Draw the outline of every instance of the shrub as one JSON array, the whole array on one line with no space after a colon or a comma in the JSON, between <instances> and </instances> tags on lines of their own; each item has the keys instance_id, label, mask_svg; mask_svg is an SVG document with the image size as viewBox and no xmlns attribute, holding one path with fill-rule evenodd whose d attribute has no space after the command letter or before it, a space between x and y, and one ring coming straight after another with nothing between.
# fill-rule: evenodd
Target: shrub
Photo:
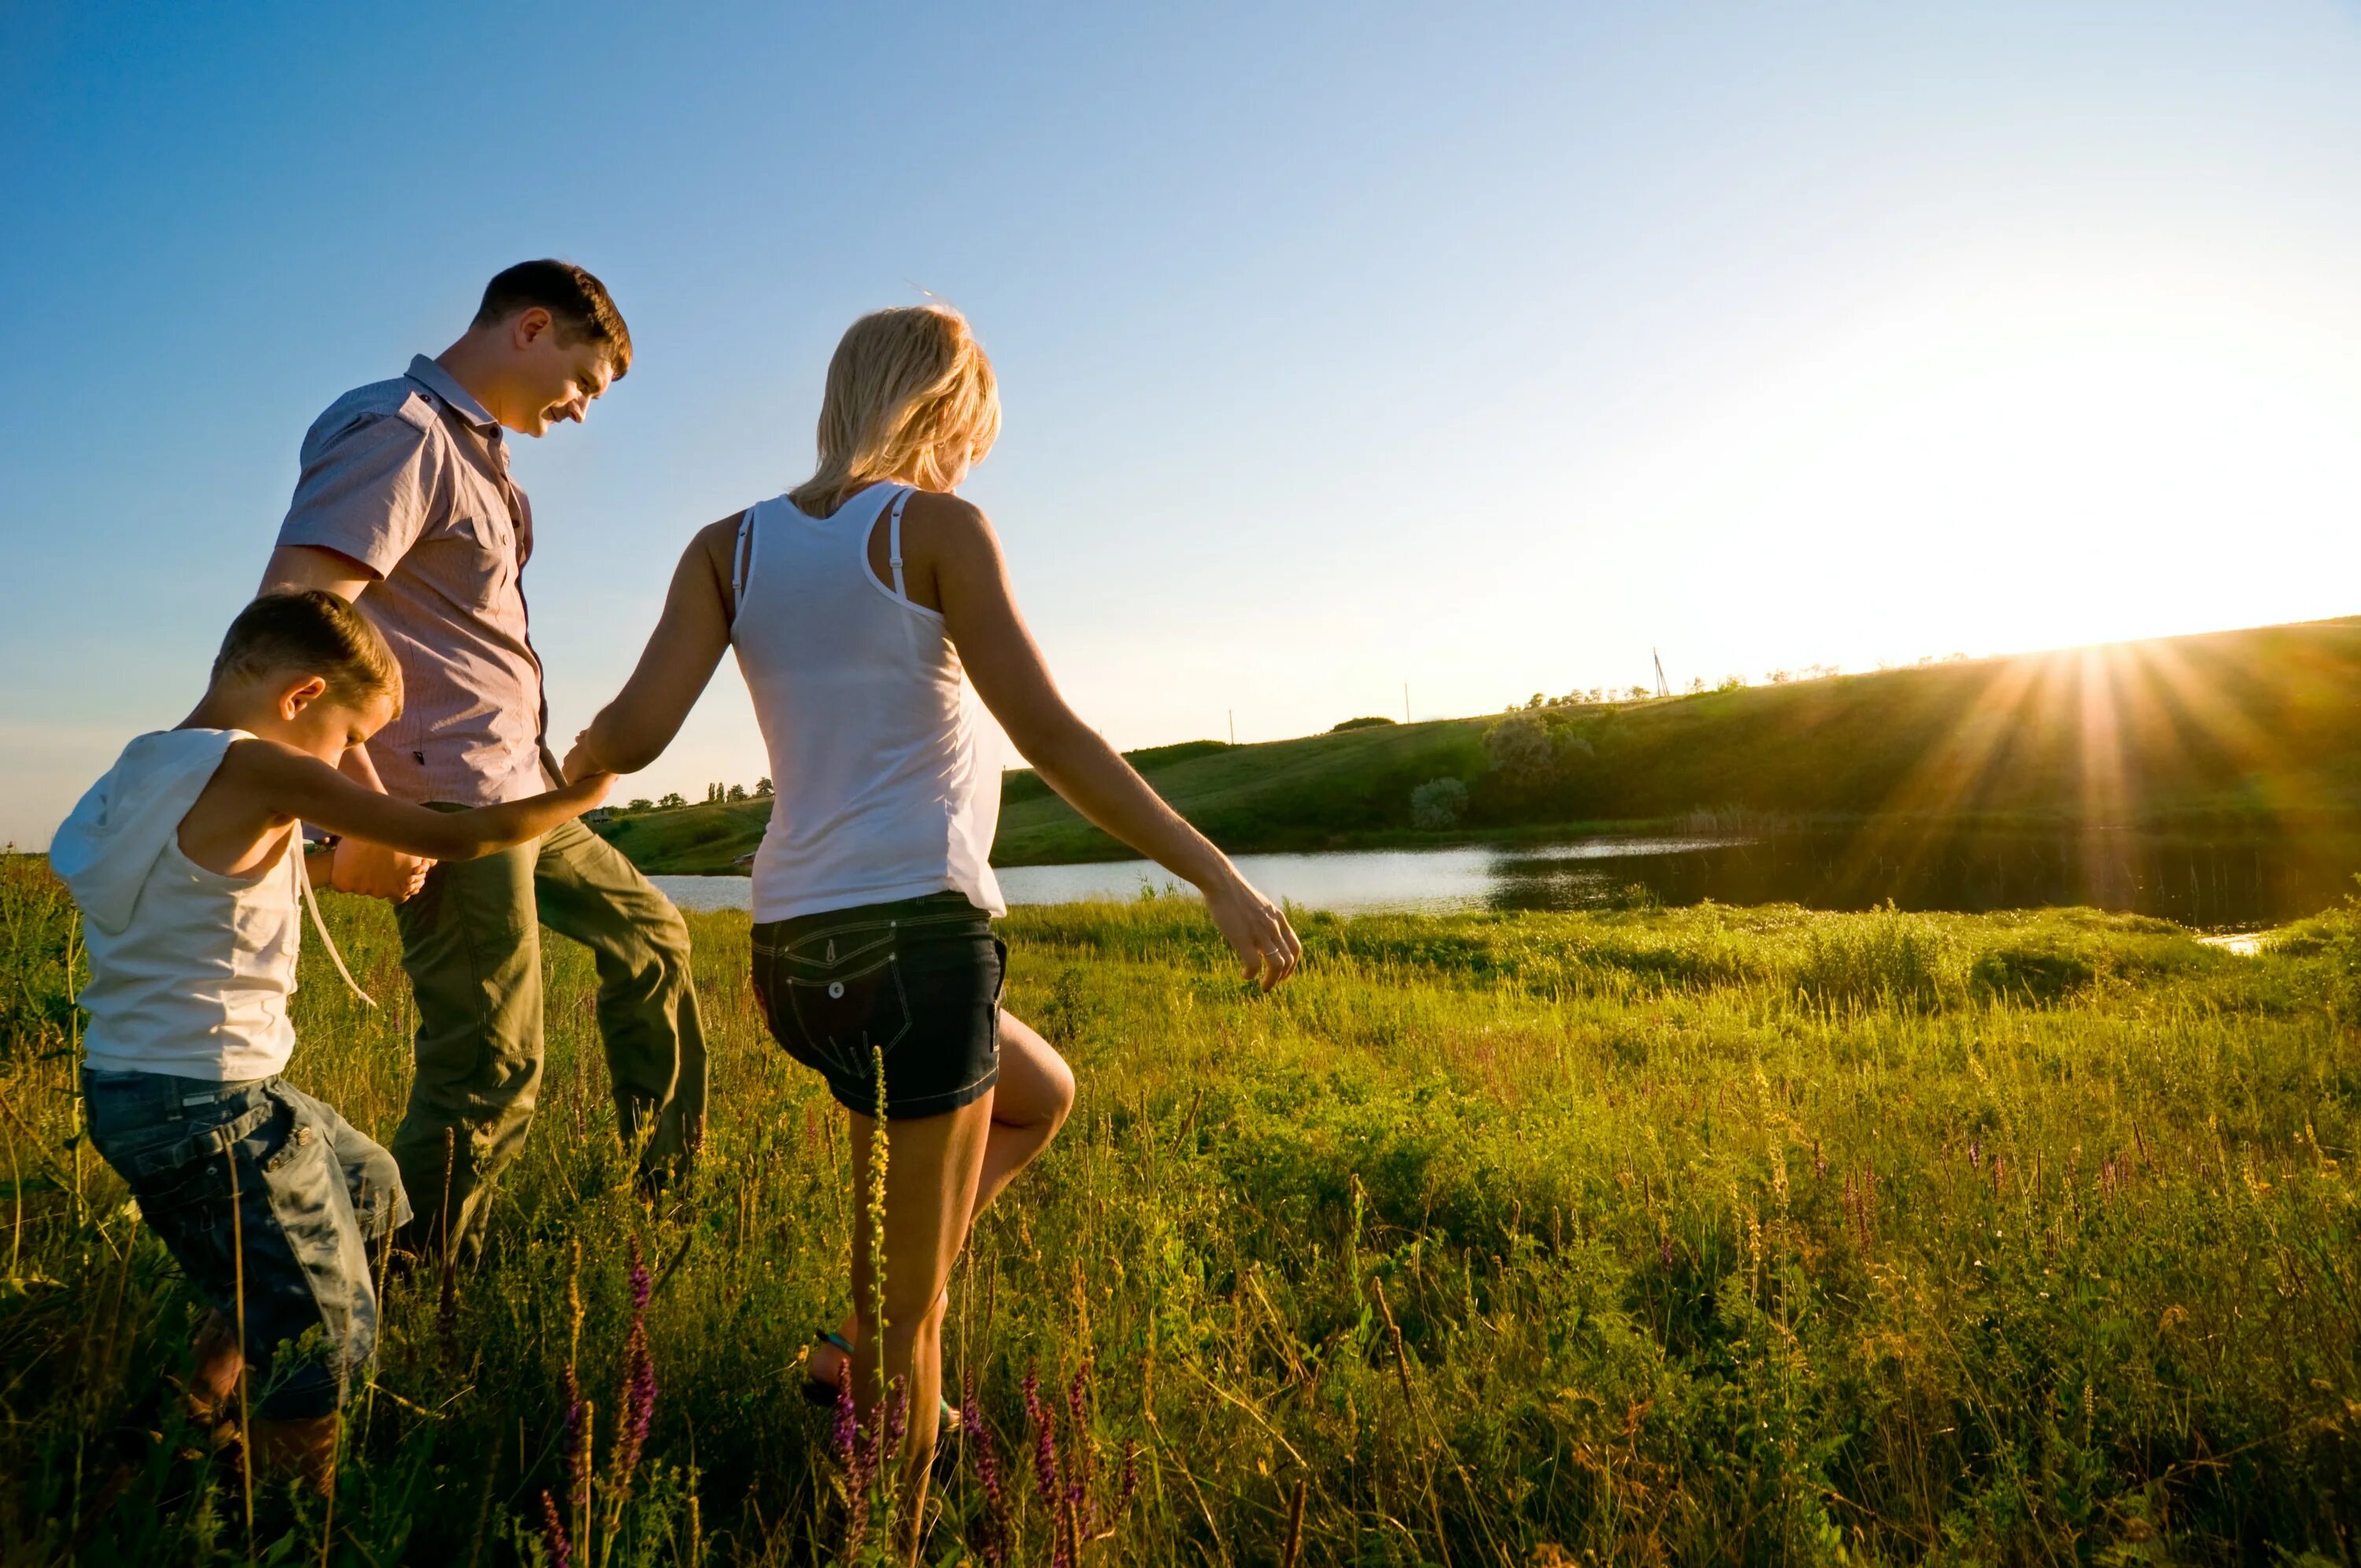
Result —
<instances>
[{"instance_id":1,"label":"shrub","mask_svg":"<svg viewBox=\"0 0 2361 1568\"><path fill-rule=\"evenodd\" d=\"M1830 1005L1883 1006L1926 1012L1941 1006L1960 989L1954 946L1934 923L1897 912L1890 905L1886 909L1858 917L1831 920L1812 928L1795 975L1795 989L1811 999Z\"/></svg>"},{"instance_id":2,"label":"shrub","mask_svg":"<svg viewBox=\"0 0 2361 1568\"><path fill-rule=\"evenodd\" d=\"M2092 985L2099 978L2100 969L2089 956L2053 943L1996 946L1978 955L1970 969L1970 986L1980 995L2008 1002L2054 1004Z\"/></svg>"},{"instance_id":3,"label":"shrub","mask_svg":"<svg viewBox=\"0 0 2361 1568\"><path fill-rule=\"evenodd\" d=\"M1350 718L1332 727L1330 733L1338 733L1371 728L1392 726L1397 722L1389 718L1373 716Z\"/></svg>"},{"instance_id":4,"label":"shrub","mask_svg":"<svg viewBox=\"0 0 2361 1568\"><path fill-rule=\"evenodd\" d=\"M1434 831L1448 830L1458 824L1467 806L1468 791L1465 784L1455 778L1443 776L1418 786L1411 793L1411 803L1413 826L1422 830Z\"/></svg>"}]
</instances>

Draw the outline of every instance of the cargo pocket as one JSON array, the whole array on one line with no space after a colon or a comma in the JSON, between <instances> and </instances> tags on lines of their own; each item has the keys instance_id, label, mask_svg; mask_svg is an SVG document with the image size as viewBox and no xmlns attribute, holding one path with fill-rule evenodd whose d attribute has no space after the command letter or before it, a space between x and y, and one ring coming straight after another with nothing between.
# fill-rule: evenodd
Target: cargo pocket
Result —
<instances>
[{"instance_id":1,"label":"cargo pocket","mask_svg":"<svg viewBox=\"0 0 2361 1568\"><path fill-rule=\"evenodd\" d=\"M240 1195L248 1207L246 1234L247 1312L252 1324L259 1297L266 1332L280 1347L271 1359L267 1403L287 1405L289 1414L322 1413L340 1403L348 1377L370 1357L375 1335L375 1310L367 1260L344 1175L326 1128L305 1098L274 1086L271 1092L287 1113L267 1131L285 1130L268 1152L257 1149L260 1191Z\"/></svg>"},{"instance_id":2,"label":"cargo pocket","mask_svg":"<svg viewBox=\"0 0 2361 1568\"><path fill-rule=\"evenodd\" d=\"M839 1075L865 1082L873 1076L874 1052L891 1053L910 1029L911 1018L894 933L818 934L796 942L779 954L777 971L796 1042Z\"/></svg>"}]
</instances>

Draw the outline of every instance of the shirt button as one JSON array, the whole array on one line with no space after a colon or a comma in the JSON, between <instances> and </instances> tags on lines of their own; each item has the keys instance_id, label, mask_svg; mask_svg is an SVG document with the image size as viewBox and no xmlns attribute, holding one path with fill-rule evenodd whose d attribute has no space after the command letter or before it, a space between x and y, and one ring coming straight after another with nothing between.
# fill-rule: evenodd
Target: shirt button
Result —
<instances>
[{"instance_id":1,"label":"shirt button","mask_svg":"<svg viewBox=\"0 0 2361 1568\"><path fill-rule=\"evenodd\" d=\"M828 987L828 993L831 999L840 999L843 996L845 988L841 981L831 981Z\"/></svg>"}]
</instances>

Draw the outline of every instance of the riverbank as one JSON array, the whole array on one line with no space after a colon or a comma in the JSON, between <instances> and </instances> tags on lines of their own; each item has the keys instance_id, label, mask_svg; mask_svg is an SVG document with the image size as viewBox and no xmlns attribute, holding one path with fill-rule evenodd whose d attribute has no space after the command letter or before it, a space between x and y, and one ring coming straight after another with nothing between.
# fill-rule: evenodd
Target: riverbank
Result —
<instances>
[{"instance_id":1,"label":"riverbank","mask_svg":"<svg viewBox=\"0 0 2361 1568\"><path fill-rule=\"evenodd\" d=\"M2015 830L2037 833L2134 831L2197 842L2305 832L2361 833L2361 727L2352 720L2361 680L2361 620L2350 619L1789 683L1622 705L1574 703L1502 715L1367 728L1241 747L1201 740L1128 754L1161 794L1230 853L1543 842L1587 834L1717 831L1699 823L1779 824L1806 832L1850 832L1867 841ZM769 804L761 800L625 815L601 829L645 871L726 874L759 843ZM1006 774L995 865L1044 865L1127 859L1128 850L1082 820L1028 772ZM1441 779L1466 791L1454 820L1421 827L1411 797Z\"/></svg>"}]
</instances>

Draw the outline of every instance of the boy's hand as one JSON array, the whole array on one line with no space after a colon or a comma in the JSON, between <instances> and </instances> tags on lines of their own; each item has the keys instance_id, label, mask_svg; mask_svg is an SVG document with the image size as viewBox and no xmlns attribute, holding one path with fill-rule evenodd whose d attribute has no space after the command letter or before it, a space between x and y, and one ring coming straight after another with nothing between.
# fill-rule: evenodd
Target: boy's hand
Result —
<instances>
[{"instance_id":1,"label":"boy's hand","mask_svg":"<svg viewBox=\"0 0 2361 1568\"><path fill-rule=\"evenodd\" d=\"M347 837L340 839L333 851L331 883L336 890L400 903L417 894L434 861L409 855L378 844Z\"/></svg>"},{"instance_id":2,"label":"boy's hand","mask_svg":"<svg viewBox=\"0 0 2361 1568\"><path fill-rule=\"evenodd\" d=\"M564 792L570 801L577 803L577 811L587 811L598 806L607 796L616 781L617 775L609 772L594 771L585 773L568 784ZM569 776L572 772L569 759Z\"/></svg>"},{"instance_id":3,"label":"boy's hand","mask_svg":"<svg viewBox=\"0 0 2361 1568\"><path fill-rule=\"evenodd\" d=\"M585 730L578 735L562 764L565 776L569 783L582 779L591 774L607 772L589 748L588 732ZM608 773L610 782L613 775Z\"/></svg>"}]
</instances>

